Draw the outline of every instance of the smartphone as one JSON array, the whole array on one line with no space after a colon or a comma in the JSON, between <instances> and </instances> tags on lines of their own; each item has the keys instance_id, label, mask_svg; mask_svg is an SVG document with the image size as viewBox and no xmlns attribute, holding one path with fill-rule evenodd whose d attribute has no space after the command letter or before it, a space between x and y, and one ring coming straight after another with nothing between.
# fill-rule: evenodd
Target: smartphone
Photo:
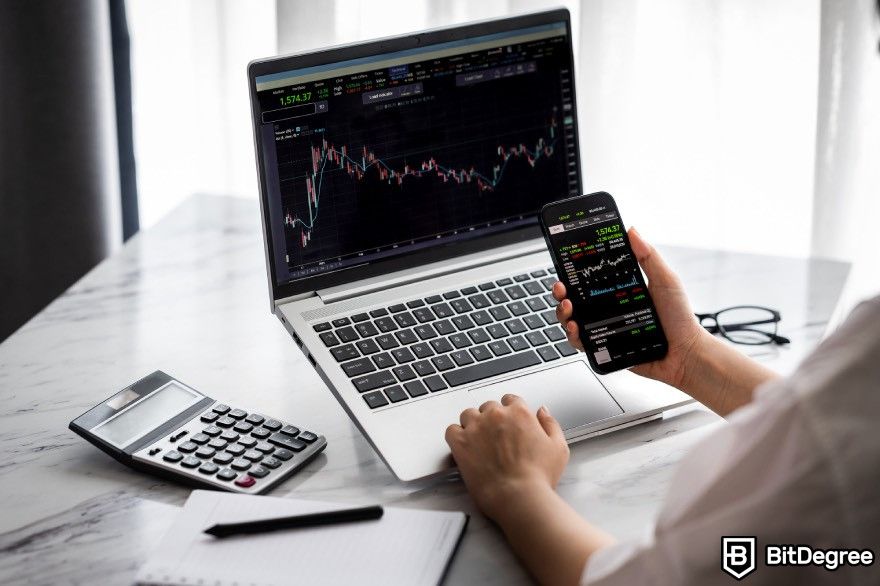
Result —
<instances>
[{"instance_id":1,"label":"smartphone","mask_svg":"<svg viewBox=\"0 0 880 586\"><path fill-rule=\"evenodd\" d=\"M644 278L632 249L615 201L609 193L600 192L549 203L540 212L542 228L559 278L566 287L567 295L573 306L573 318L580 330L580 337L592 369L599 374L605 374L665 357L668 349L668 343Z\"/></svg>"}]
</instances>

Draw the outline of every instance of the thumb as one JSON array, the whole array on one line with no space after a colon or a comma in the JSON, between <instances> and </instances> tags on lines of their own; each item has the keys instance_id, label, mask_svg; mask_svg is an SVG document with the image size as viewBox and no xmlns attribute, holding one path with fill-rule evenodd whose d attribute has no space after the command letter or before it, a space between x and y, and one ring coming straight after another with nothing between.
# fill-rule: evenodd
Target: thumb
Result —
<instances>
[{"instance_id":1,"label":"thumb","mask_svg":"<svg viewBox=\"0 0 880 586\"><path fill-rule=\"evenodd\" d=\"M554 417L550 413L546 406L542 406L537 413L537 417L540 424L549 437L556 440L564 443L565 441L564 435L560 425Z\"/></svg>"},{"instance_id":2,"label":"thumb","mask_svg":"<svg viewBox=\"0 0 880 586\"><path fill-rule=\"evenodd\" d=\"M666 287L681 287L676 275L653 246L643 239L638 231L634 228L629 228L628 233L631 247L640 265L644 271L650 284L652 285Z\"/></svg>"}]
</instances>

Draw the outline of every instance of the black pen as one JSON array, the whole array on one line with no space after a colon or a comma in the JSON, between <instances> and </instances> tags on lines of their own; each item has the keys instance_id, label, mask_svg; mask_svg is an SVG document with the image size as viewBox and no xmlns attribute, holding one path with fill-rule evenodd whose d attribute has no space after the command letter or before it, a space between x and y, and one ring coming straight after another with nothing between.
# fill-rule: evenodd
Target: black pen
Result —
<instances>
[{"instance_id":1,"label":"black pen","mask_svg":"<svg viewBox=\"0 0 880 586\"><path fill-rule=\"evenodd\" d=\"M383 514L383 507L376 505L359 508L337 510L277 518L234 523L216 524L203 531L218 538L242 534L253 534L285 529L309 527L379 519Z\"/></svg>"}]
</instances>

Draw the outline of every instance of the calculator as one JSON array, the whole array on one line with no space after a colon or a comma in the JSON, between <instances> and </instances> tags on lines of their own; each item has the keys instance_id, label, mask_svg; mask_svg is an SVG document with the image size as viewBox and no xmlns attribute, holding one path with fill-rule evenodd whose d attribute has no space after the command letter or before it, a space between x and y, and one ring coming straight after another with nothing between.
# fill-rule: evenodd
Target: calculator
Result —
<instances>
[{"instance_id":1,"label":"calculator","mask_svg":"<svg viewBox=\"0 0 880 586\"><path fill-rule=\"evenodd\" d=\"M323 436L281 420L220 403L161 371L156 371L122 390L70 422L70 429L121 462L131 467L201 487L251 494L266 493L308 463L327 446Z\"/></svg>"}]
</instances>

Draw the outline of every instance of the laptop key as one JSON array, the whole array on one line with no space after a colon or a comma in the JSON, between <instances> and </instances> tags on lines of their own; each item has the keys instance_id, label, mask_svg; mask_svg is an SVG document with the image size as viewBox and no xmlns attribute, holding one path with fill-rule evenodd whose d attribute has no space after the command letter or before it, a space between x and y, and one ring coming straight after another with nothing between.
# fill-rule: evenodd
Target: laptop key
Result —
<instances>
[{"instance_id":1,"label":"laptop key","mask_svg":"<svg viewBox=\"0 0 880 586\"><path fill-rule=\"evenodd\" d=\"M420 340L425 340L438 337L434 328L429 324L422 324L414 328L414 331Z\"/></svg>"},{"instance_id":2,"label":"laptop key","mask_svg":"<svg viewBox=\"0 0 880 586\"><path fill-rule=\"evenodd\" d=\"M454 311L459 314L467 313L473 311L473 307L470 305L466 299L461 298L453 300L450 304Z\"/></svg>"},{"instance_id":3,"label":"laptop key","mask_svg":"<svg viewBox=\"0 0 880 586\"><path fill-rule=\"evenodd\" d=\"M510 347L502 340L491 342L488 346L491 351L497 356L502 356L511 353Z\"/></svg>"},{"instance_id":4,"label":"laptop key","mask_svg":"<svg viewBox=\"0 0 880 586\"><path fill-rule=\"evenodd\" d=\"M388 315L388 311L384 308L379 308L369 312L370 316L376 318Z\"/></svg>"},{"instance_id":5,"label":"laptop key","mask_svg":"<svg viewBox=\"0 0 880 586\"><path fill-rule=\"evenodd\" d=\"M495 306L497 307L492 307L489 311L494 318L499 321L503 321L511 318L511 315L507 308L503 306Z\"/></svg>"},{"instance_id":6,"label":"laptop key","mask_svg":"<svg viewBox=\"0 0 880 586\"><path fill-rule=\"evenodd\" d=\"M384 406L389 404L388 400L385 396L381 391L373 391L375 392L368 393L363 396L365 401L370 408L373 409Z\"/></svg>"},{"instance_id":7,"label":"laptop key","mask_svg":"<svg viewBox=\"0 0 880 586\"><path fill-rule=\"evenodd\" d=\"M399 364L403 364L415 360L415 358L408 348L398 348L391 352Z\"/></svg>"},{"instance_id":8,"label":"laptop key","mask_svg":"<svg viewBox=\"0 0 880 586\"><path fill-rule=\"evenodd\" d=\"M428 360L424 360L417 362L413 363L412 366L416 373L420 376L425 376L436 373L436 370Z\"/></svg>"},{"instance_id":9,"label":"laptop key","mask_svg":"<svg viewBox=\"0 0 880 586\"><path fill-rule=\"evenodd\" d=\"M394 368L392 370L396 377L402 382L404 382L416 378L416 375L412 368L408 365L403 365Z\"/></svg>"},{"instance_id":10,"label":"laptop key","mask_svg":"<svg viewBox=\"0 0 880 586\"><path fill-rule=\"evenodd\" d=\"M479 289L482 291L486 291L495 288L495 284L492 282L487 282L489 283L484 283L479 285Z\"/></svg>"},{"instance_id":11,"label":"laptop key","mask_svg":"<svg viewBox=\"0 0 880 586\"><path fill-rule=\"evenodd\" d=\"M384 370L359 377L351 380L358 391L362 393L368 391L378 388L395 384L396 380L390 370Z\"/></svg>"},{"instance_id":12,"label":"laptop key","mask_svg":"<svg viewBox=\"0 0 880 586\"><path fill-rule=\"evenodd\" d=\"M543 270L537 270L530 273L531 276L536 278L541 277L547 274L547 272Z\"/></svg>"},{"instance_id":13,"label":"laptop key","mask_svg":"<svg viewBox=\"0 0 880 586\"><path fill-rule=\"evenodd\" d=\"M441 335L447 335L455 332L456 328L451 324L449 320L444 319L433 324L433 328Z\"/></svg>"},{"instance_id":14,"label":"laptop key","mask_svg":"<svg viewBox=\"0 0 880 586\"><path fill-rule=\"evenodd\" d=\"M471 286L461 289L461 293L464 295L471 295L475 293L479 290L475 287Z\"/></svg>"},{"instance_id":15,"label":"laptop key","mask_svg":"<svg viewBox=\"0 0 880 586\"><path fill-rule=\"evenodd\" d=\"M433 310L435 314L439 318L445 318L450 317L454 315L453 311L448 304L444 302L445 303L440 303L433 306Z\"/></svg>"},{"instance_id":16,"label":"laptop key","mask_svg":"<svg viewBox=\"0 0 880 586\"><path fill-rule=\"evenodd\" d=\"M567 341L557 342L554 346L557 350L564 357L570 356L578 353L577 349L573 348Z\"/></svg>"},{"instance_id":17,"label":"laptop key","mask_svg":"<svg viewBox=\"0 0 880 586\"><path fill-rule=\"evenodd\" d=\"M544 286L545 290L550 291L555 283L558 279L554 276L549 276L539 280Z\"/></svg>"},{"instance_id":18,"label":"laptop key","mask_svg":"<svg viewBox=\"0 0 880 586\"><path fill-rule=\"evenodd\" d=\"M355 330L351 326L346 326L336 330L336 334L339 339L344 343L352 342L359 339L359 337Z\"/></svg>"},{"instance_id":19,"label":"laptop key","mask_svg":"<svg viewBox=\"0 0 880 586\"><path fill-rule=\"evenodd\" d=\"M484 345L479 345L481 346L476 346L470 349L470 354L478 361L483 361L491 359L493 356L491 351Z\"/></svg>"},{"instance_id":20,"label":"laptop key","mask_svg":"<svg viewBox=\"0 0 880 586\"><path fill-rule=\"evenodd\" d=\"M386 352L371 357L373 361L377 367L377 368L382 369L389 368L395 365L394 361L390 354Z\"/></svg>"},{"instance_id":21,"label":"laptop key","mask_svg":"<svg viewBox=\"0 0 880 586\"><path fill-rule=\"evenodd\" d=\"M472 345L470 338L464 333L458 333L449 337L449 341L453 344L453 346L457 349L463 348Z\"/></svg>"},{"instance_id":22,"label":"laptop key","mask_svg":"<svg viewBox=\"0 0 880 586\"><path fill-rule=\"evenodd\" d=\"M367 355L372 354L379 351L379 348L374 340L368 339L366 340L360 340L355 344L362 354Z\"/></svg>"},{"instance_id":23,"label":"laptop key","mask_svg":"<svg viewBox=\"0 0 880 586\"><path fill-rule=\"evenodd\" d=\"M332 324L336 327L340 327L351 324L350 318L344 317L343 318L339 318L332 321Z\"/></svg>"},{"instance_id":24,"label":"laptop key","mask_svg":"<svg viewBox=\"0 0 880 586\"><path fill-rule=\"evenodd\" d=\"M399 340L402 345L408 345L417 342L419 339L413 331L414 330L407 329L395 333L395 337Z\"/></svg>"},{"instance_id":25,"label":"laptop key","mask_svg":"<svg viewBox=\"0 0 880 586\"><path fill-rule=\"evenodd\" d=\"M400 346L397 340L392 334L384 334L376 337L375 339L379 346L384 350L388 350Z\"/></svg>"},{"instance_id":26,"label":"laptop key","mask_svg":"<svg viewBox=\"0 0 880 586\"><path fill-rule=\"evenodd\" d=\"M413 309L424 306L425 304L424 300L419 299L415 299L415 300L408 301L406 304L408 308Z\"/></svg>"},{"instance_id":27,"label":"laptop key","mask_svg":"<svg viewBox=\"0 0 880 586\"><path fill-rule=\"evenodd\" d=\"M487 294L489 299L495 304L502 304L507 302L511 300L507 296L504 291L500 290L492 290Z\"/></svg>"},{"instance_id":28,"label":"laptop key","mask_svg":"<svg viewBox=\"0 0 880 586\"><path fill-rule=\"evenodd\" d=\"M405 328L414 326L417 322L415 318L408 312L404 312L398 314L394 316L394 320L398 323L401 328Z\"/></svg>"},{"instance_id":29,"label":"laptop key","mask_svg":"<svg viewBox=\"0 0 880 586\"><path fill-rule=\"evenodd\" d=\"M524 315L531 312L530 311L523 301L516 301L511 303L506 306L509 311L515 316L519 316Z\"/></svg>"},{"instance_id":30,"label":"laptop key","mask_svg":"<svg viewBox=\"0 0 880 586\"><path fill-rule=\"evenodd\" d=\"M315 332L323 332L331 329L331 326L329 322L322 322L324 323L314 324L313 328Z\"/></svg>"},{"instance_id":31,"label":"laptop key","mask_svg":"<svg viewBox=\"0 0 880 586\"><path fill-rule=\"evenodd\" d=\"M509 333L505 327L501 324L492 324L486 328L490 336L494 339L499 339L505 337L509 335Z\"/></svg>"},{"instance_id":32,"label":"laptop key","mask_svg":"<svg viewBox=\"0 0 880 586\"><path fill-rule=\"evenodd\" d=\"M491 340L491 338L483 327L469 331L468 334L469 336L475 344L485 343Z\"/></svg>"},{"instance_id":33,"label":"laptop key","mask_svg":"<svg viewBox=\"0 0 880 586\"><path fill-rule=\"evenodd\" d=\"M370 322L356 324L355 328L362 338L368 338L373 336L379 333L376 327Z\"/></svg>"},{"instance_id":34,"label":"laptop key","mask_svg":"<svg viewBox=\"0 0 880 586\"><path fill-rule=\"evenodd\" d=\"M552 274L556 274L556 270L555 267L551 266L546 269L547 273Z\"/></svg>"},{"instance_id":35,"label":"laptop key","mask_svg":"<svg viewBox=\"0 0 880 586\"><path fill-rule=\"evenodd\" d=\"M458 366L462 366L470 364L474 362L474 360L470 354L465 350L460 350L455 352L450 355L454 361Z\"/></svg>"},{"instance_id":36,"label":"laptop key","mask_svg":"<svg viewBox=\"0 0 880 586\"><path fill-rule=\"evenodd\" d=\"M359 313L352 316L351 315L352 322L357 323L362 322L368 320L369 318L368 314L364 312L365 313Z\"/></svg>"},{"instance_id":37,"label":"laptop key","mask_svg":"<svg viewBox=\"0 0 880 586\"><path fill-rule=\"evenodd\" d=\"M523 319L528 328L532 330L545 327L545 324L543 320L539 315L526 315Z\"/></svg>"},{"instance_id":38,"label":"laptop key","mask_svg":"<svg viewBox=\"0 0 880 586\"><path fill-rule=\"evenodd\" d=\"M350 361L342 365L342 369L348 377L352 377L375 371L376 369L372 362L369 358L362 358Z\"/></svg>"},{"instance_id":39,"label":"laptop key","mask_svg":"<svg viewBox=\"0 0 880 586\"><path fill-rule=\"evenodd\" d=\"M413 315L419 323L424 323L436 320L434 315L429 308L423 307L415 309L412 313Z\"/></svg>"},{"instance_id":40,"label":"laptop key","mask_svg":"<svg viewBox=\"0 0 880 586\"><path fill-rule=\"evenodd\" d=\"M430 345L426 343L420 342L411 346L410 349L416 357L420 359L427 358L435 354L431 349Z\"/></svg>"},{"instance_id":41,"label":"laptop key","mask_svg":"<svg viewBox=\"0 0 880 586\"><path fill-rule=\"evenodd\" d=\"M513 351L520 351L526 349L530 347L529 343L521 336L514 336L514 337L507 339L507 344L511 347Z\"/></svg>"},{"instance_id":42,"label":"laptop key","mask_svg":"<svg viewBox=\"0 0 880 586\"><path fill-rule=\"evenodd\" d=\"M526 303L531 311L536 312L542 311L548 307L540 297L532 297L528 299L527 298Z\"/></svg>"},{"instance_id":43,"label":"laptop key","mask_svg":"<svg viewBox=\"0 0 880 586\"><path fill-rule=\"evenodd\" d=\"M538 331L533 331L526 334L526 338L533 347L540 346L547 343L546 338Z\"/></svg>"},{"instance_id":44,"label":"laptop key","mask_svg":"<svg viewBox=\"0 0 880 586\"><path fill-rule=\"evenodd\" d=\"M433 295L426 297L424 300L429 304L433 304L442 301L442 296L438 295Z\"/></svg>"},{"instance_id":45,"label":"laptop key","mask_svg":"<svg viewBox=\"0 0 880 586\"><path fill-rule=\"evenodd\" d=\"M474 321L476 325L481 326L486 325L493 322L493 318L489 314L488 312L480 310L482 311L476 311L468 316Z\"/></svg>"},{"instance_id":46,"label":"laptop key","mask_svg":"<svg viewBox=\"0 0 880 586\"><path fill-rule=\"evenodd\" d=\"M384 389L385 394L392 403L396 403L405 400L409 398L402 388L398 385Z\"/></svg>"},{"instance_id":47,"label":"laptop key","mask_svg":"<svg viewBox=\"0 0 880 586\"><path fill-rule=\"evenodd\" d=\"M451 369L455 367L455 364L449 355L444 355L442 356L437 356L431 359L431 361L434 365L438 371L443 371Z\"/></svg>"},{"instance_id":48,"label":"laptop key","mask_svg":"<svg viewBox=\"0 0 880 586\"><path fill-rule=\"evenodd\" d=\"M543 330L543 332L551 342L556 342L562 340L566 338L565 334L560 326L556 326L552 327L549 327Z\"/></svg>"},{"instance_id":49,"label":"laptop key","mask_svg":"<svg viewBox=\"0 0 880 586\"><path fill-rule=\"evenodd\" d=\"M398 313L404 311L405 311L406 308L404 304L400 303L392 305L388 307L388 309L391 313Z\"/></svg>"},{"instance_id":50,"label":"laptop key","mask_svg":"<svg viewBox=\"0 0 880 586\"><path fill-rule=\"evenodd\" d=\"M380 332L385 333L399 329L395 321L389 317L378 318L374 323Z\"/></svg>"},{"instance_id":51,"label":"laptop key","mask_svg":"<svg viewBox=\"0 0 880 586\"><path fill-rule=\"evenodd\" d=\"M547 362L558 359L559 357L558 353L550 346L543 346L538 348L538 352L543 360Z\"/></svg>"},{"instance_id":52,"label":"laptop key","mask_svg":"<svg viewBox=\"0 0 880 586\"><path fill-rule=\"evenodd\" d=\"M490 306L492 304L487 297L481 293L481 294L474 295L467 297L472 306L476 309L482 309Z\"/></svg>"},{"instance_id":53,"label":"laptop key","mask_svg":"<svg viewBox=\"0 0 880 586\"><path fill-rule=\"evenodd\" d=\"M501 278L503 279L496 280L496 284L501 287L507 286L511 284L513 282L511 278Z\"/></svg>"},{"instance_id":54,"label":"laptop key","mask_svg":"<svg viewBox=\"0 0 880 586\"><path fill-rule=\"evenodd\" d=\"M430 344L434 350L438 354L442 354L453 350L452 346L446 338L439 338L431 341L430 340Z\"/></svg>"},{"instance_id":55,"label":"laptop key","mask_svg":"<svg viewBox=\"0 0 880 586\"><path fill-rule=\"evenodd\" d=\"M478 363L455 370L450 371L443 374L446 381L452 387L464 385L491 377L506 373L541 364L541 360L533 350L522 352Z\"/></svg>"},{"instance_id":56,"label":"laptop key","mask_svg":"<svg viewBox=\"0 0 880 586\"><path fill-rule=\"evenodd\" d=\"M468 315L460 315L452 319L452 321L459 330L461 331L469 329L475 327L475 325Z\"/></svg>"},{"instance_id":57,"label":"laptop key","mask_svg":"<svg viewBox=\"0 0 880 586\"><path fill-rule=\"evenodd\" d=\"M325 346L329 347L336 346L340 344L340 342L336 336L331 332L325 332L319 335Z\"/></svg>"},{"instance_id":58,"label":"laptop key","mask_svg":"<svg viewBox=\"0 0 880 586\"><path fill-rule=\"evenodd\" d=\"M543 293L544 289L539 282L531 281L524 284L523 286L527 292L531 295L538 295Z\"/></svg>"},{"instance_id":59,"label":"laptop key","mask_svg":"<svg viewBox=\"0 0 880 586\"><path fill-rule=\"evenodd\" d=\"M521 274L514 276L514 281L518 283L520 282L527 281L530 277L526 274Z\"/></svg>"},{"instance_id":60,"label":"laptop key","mask_svg":"<svg viewBox=\"0 0 880 586\"><path fill-rule=\"evenodd\" d=\"M549 307L555 307L558 303L552 294L553 293L549 293L545 295L542 297Z\"/></svg>"},{"instance_id":61,"label":"laptop key","mask_svg":"<svg viewBox=\"0 0 880 586\"><path fill-rule=\"evenodd\" d=\"M450 300L451 299L457 298L461 296L460 292L453 290L455 291L450 291L443 294L444 299Z\"/></svg>"},{"instance_id":62,"label":"laptop key","mask_svg":"<svg viewBox=\"0 0 880 586\"><path fill-rule=\"evenodd\" d=\"M519 334L528 330L521 319L511 319L513 320L506 321L504 325L505 325L511 334Z\"/></svg>"},{"instance_id":63,"label":"laptop key","mask_svg":"<svg viewBox=\"0 0 880 586\"><path fill-rule=\"evenodd\" d=\"M448 386L440 375L436 375L429 377L425 378L423 382L428 388L432 392L436 392L448 388Z\"/></svg>"},{"instance_id":64,"label":"laptop key","mask_svg":"<svg viewBox=\"0 0 880 586\"><path fill-rule=\"evenodd\" d=\"M521 286L517 284L506 288L504 290L510 298L510 299L515 300L521 299L527 296L526 292Z\"/></svg>"},{"instance_id":65,"label":"laptop key","mask_svg":"<svg viewBox=\"0 0 880 586\"><path fill-rule=\"evenodd\" d=\"M347 345L332 348L331 353L338 362L346 361L360 356L358 350L351 344L345 344Z\"/></svg>"},{"instance_id":66,"label":"laptop key","mask_svg":"<svg viewBox=\"0 0 880 586\"><path fill-rule=\"evenodd\" d=\"M405 389L410 396L414 398L428 394L428 391L424 384L420 381L416 380L404 384Z\"/></svg>"},{"instance_id":67,"label":"laptop key","mask_svg":"<svg viewBox=\"0 0 880 586\"><path fill-rule=\"evenodd\" d=\"M548 325L553 325L559 323L556 317L556 313L555 309L552 310L548 310L540 314L541 316Z\"/></svg>"}]
</instances>

